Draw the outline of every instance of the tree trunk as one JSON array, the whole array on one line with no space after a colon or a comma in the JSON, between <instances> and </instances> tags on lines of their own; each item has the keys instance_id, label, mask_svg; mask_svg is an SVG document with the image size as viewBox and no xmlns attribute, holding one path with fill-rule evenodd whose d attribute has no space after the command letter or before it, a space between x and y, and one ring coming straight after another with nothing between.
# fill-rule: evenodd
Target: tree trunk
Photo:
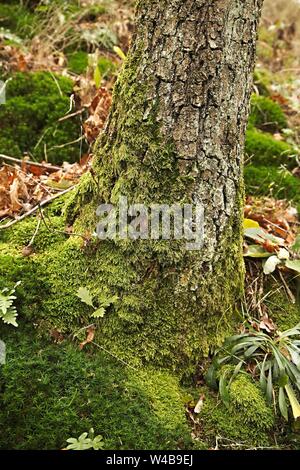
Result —
<instances>
[{"instance_id":1,"label":"tree trunk","mask_svg":"<svg viewBox=\"0 0 300 470\"><path fill-rule=\"evenodd\" d=\"M204 244L200 250L188 251L183 240L130 240L100 241L97 246L98 281L109 294L117 294L119 299L105 316L101 325L101 336L105 344L124 358L131 352L139 357L165 366L177 368L193 366L228 334L236 321L237 301L243 292L244 268L242 255L243 151L254 65L257 30L263 0L140 0L137 6L136 30L131 50L115 87L112 110L105 131L96 145L92 174L83 181L69 208L77 218L77 227L95 229L95 209L102 202L117 204L120 196L128 197L128 203L161 204L201 203L204 208Z\"/></svg>"}]
</instances>

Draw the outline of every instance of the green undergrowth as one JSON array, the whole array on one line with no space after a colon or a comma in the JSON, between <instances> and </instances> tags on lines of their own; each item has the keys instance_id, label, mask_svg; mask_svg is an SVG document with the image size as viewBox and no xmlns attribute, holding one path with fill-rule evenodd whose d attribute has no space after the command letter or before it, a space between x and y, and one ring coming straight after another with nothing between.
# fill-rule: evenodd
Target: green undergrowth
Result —
<instances>
[{"instance_id":1,"label":"green undergrowth","mask_svg":"<svg viewBox=\"0 0 300 470\"><path fill-rule=\"evenodd\" d=\"M17 157L22 157L25 152L37 160L47 160L52 163L59 164L65 161L73 162L78 161L80 153L80 121L78 117L59 122L60 118L67 114L70 108L70 97L73 92L73 82L68 78L52 74L48 72L24 73L19 72L12 76L8 82L6 91L7 97L7 102L0 106L0 153L8 154Z\"/></svg>"},{"instance_id":2,"label":"green undergrowth","mask_svg":"<svg viewBox=\"0 0 300 470\"><path fill-rule=\"evenodd\" d=\"M296 205L300 210L300 179L292 174L290 171L273 166L262 166L248 165L245 169L245 179L247 194L259 196L261 195L268 196L272 196L279 199L287 199Z\"/></svg>"},{"instance_id":3,"label":"green undergrowth","mask_svg":"<svg viewBox=\"0 0 300 470\"><path fill-rule=\"evenodd\" d=\"M148 368L133 370L103 352L94 350L89 346L83 351L66 341L60 345L38 338L32 326L21 324L18 331L5 328L1 328L0 338L5 341L7 349L7 364L0 369L0 418L1 424L0 449L60 449L66 445L66 438L79 435L93 427L97 433L103 436L106 449L171 449L191 447L191 438L185 415L184 392L180 387L177 379L169 373Z\"/></svg>"},{"instance_id":4,"label":"green undergrowth","mask_svg":"<svg viewBox=\"0 0 300 470\"><path fill-rule=\"evenodd\" d=\"M200 422L200 431L199 436L201 441L209 443L210 447L215 447L216 443L216 438L218 438L220 449L224 445L228 449L240 450L244 448L267 447L274 445L271 432L274 426L275 421L273 411L267 404L259 389L258 385L246 374L240 374L232 383L229 389L229 407L225 406L216 393L205 387L200 391L205 395L204 405L199 416Z\"/></svg>"},{"instance_id":5,"label":"green undergrowth","mask_svg":"<svg viewBox=\"0 0 300 470\"><path fill-rule=\"evenodd\" d=\"M2 28L8 30L17 35L23 38L26 38L31 35L36 25L36 18L32 12L18 1L12 1L8 2L0 2L0 29Z\"/></svg>"}]
</instances>

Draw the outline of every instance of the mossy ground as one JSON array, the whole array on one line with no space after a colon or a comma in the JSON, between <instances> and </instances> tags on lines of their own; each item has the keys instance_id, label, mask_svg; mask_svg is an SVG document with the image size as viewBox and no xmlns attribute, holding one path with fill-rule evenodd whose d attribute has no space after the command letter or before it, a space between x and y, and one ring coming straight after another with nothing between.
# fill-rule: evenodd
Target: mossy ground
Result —
<instances>
[{"instance_id":1,"label":"mossy ground","mask_svg":"<svg viewBox=\"0 0 300 470\"><path fill-rule=\"evenodd\" d=\"M271 432L275 421L273 410L266 403L258 387L248 375L244 374L240 374L232 383L229 390L230 402L228 409L221 401L214 392L205 387L200 391L205 395L205 399L203 407L199 416L200 423L199 430L199 436L201 441L208 443L210 448L215 447L218 439L220 448L224 445L228 448L238 450L249 448L276 446Z\"/></svg>"},{"instance_id":2,"label":"mossy ground","mask_svg":"<svg viewBox=\"0 0 300 470\"><path fill-rule=\"evenodd\" d=\"M184 390L179 387L178 379L167 372L145 369L133 370L104 353L93 350L89 345L83 352L67 341L61 344L55 344L37 337L33 327L23 322L17 331L1 327L1 339L5 341L7 348L7 364L0 369L0 418L1 424L0 449L60 449L65 447L67 438L77 436L93 427L97 434L103 435L106 449L165 449L188 448L192 446L190 433L185 416L184 399Z\"/></svg>"},{"instance_id":3,"label":"mossy ground","mask_svg":"<svg viewBox=\"0 0 300 470\"><path fill-rule=\"evenodd\" d=\"M7 100L0 108L0 153L12 155L16 157L22 157L25 152L37 160L47 160L52 163L61 163L65 161L75 162L79 160L81 144L78 140L81 134L79 117L77 117L59 122L60 118L67 114L70 107L70 97L73 91L73 82L68 78L54 75L48 72L39 72L35 73L16 73L7 84L6 90Z\"/></svg>"}]
</instances>

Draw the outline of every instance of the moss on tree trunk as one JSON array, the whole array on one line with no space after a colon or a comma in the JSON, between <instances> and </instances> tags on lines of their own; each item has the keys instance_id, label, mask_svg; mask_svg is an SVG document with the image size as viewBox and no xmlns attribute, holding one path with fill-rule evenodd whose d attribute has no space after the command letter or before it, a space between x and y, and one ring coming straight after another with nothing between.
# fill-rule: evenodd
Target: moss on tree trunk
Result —
<instances>
[{"instance_id":1,"label":"moss on tree trunk","mask_svg":"<svg viewBox=\"0 0 300 470\"><path fill-rule=\"evenodd\" d=\"M184 241L127 240L99 241L90 257L86 256L87 272L93 272L93 283L111 294L117 294L119 299L105 316L100 325L102 343L124 357L131 354L161 365L177 368L194 366L198 359L221 342L236 320L236 304L242 292L244 269L242 256L243 160L244 138L247 121L255 56L255 45L262 0L167 0L138 1L136 30L131 50L115 87L112 110L105 130L97 143L92 173L85 178L68 204L68 217L76 221L76 231L86 229L95 230L97 206L101 203L118 203L120 196L127 196L128 202L146 204L201 203L205 208L204 244L201 250L187 252Z\"/></svg>"}]
</instances>

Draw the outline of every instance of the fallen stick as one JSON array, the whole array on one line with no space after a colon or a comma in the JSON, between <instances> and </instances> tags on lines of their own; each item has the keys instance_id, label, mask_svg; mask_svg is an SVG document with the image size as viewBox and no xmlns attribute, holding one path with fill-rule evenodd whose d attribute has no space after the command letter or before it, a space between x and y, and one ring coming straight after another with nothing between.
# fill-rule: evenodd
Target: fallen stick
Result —
<instances>
[{"instance_id":1,"label":"fallen stick","mask_svg":"<svg viewBox=\"0 0 300 470\"><path fill-rule=\"evenodd\" d=\"M55 199L61 196L74 189L76 187L74 186L71 187L43 201L34 207L29 211L25 213L16 219L4 225L0 225L0 230L6 229L11 227L12 226L17 223L36 212L39 208L44 206L51 202Z\"/></svg>"},{"instance_id":2,"label":"fallen stick","mask_svg":"<svg viewBox=\"0 0 300 470\"><path fill-rule=\"evenodd\" d=\"M16 163L21 166L25 164L29 166L34 166L48 170L50 172L55 172L61 170L61 167L40 163L29 161L23 159L23 160L12 157L2 154L0 154L0 160L2 159L8 161L13 162L11 163Z\"/></svg>"}]
</instances>

